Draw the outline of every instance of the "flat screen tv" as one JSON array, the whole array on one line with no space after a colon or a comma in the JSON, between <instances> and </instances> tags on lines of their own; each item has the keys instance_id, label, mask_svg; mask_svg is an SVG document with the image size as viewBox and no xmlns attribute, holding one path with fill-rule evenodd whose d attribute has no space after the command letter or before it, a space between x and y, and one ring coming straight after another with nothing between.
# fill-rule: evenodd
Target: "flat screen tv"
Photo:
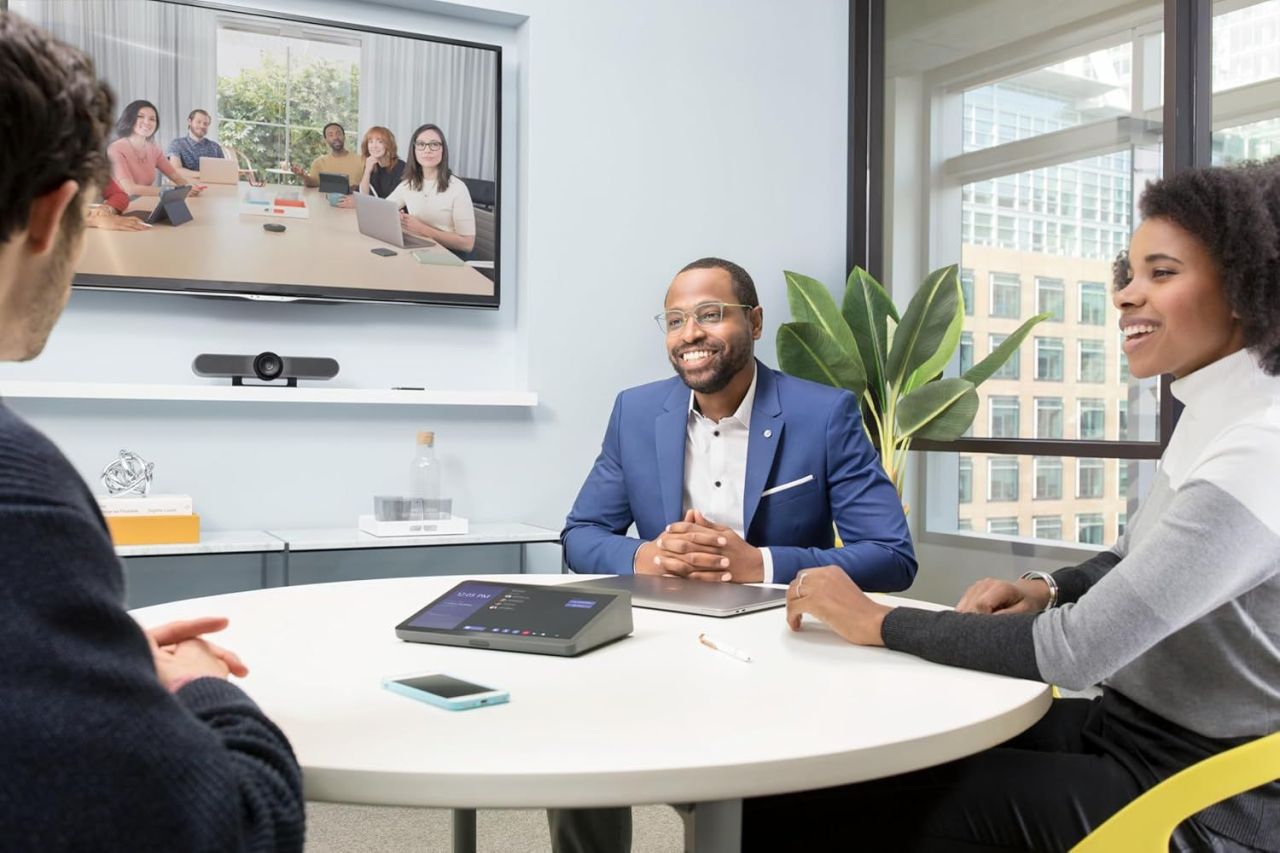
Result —
<instances>
[{"instance_id":1,"label":"flat screen tv","mask_svg":"<svg viewBox=\"0 0 1280 853\"><path fill-rule=\"evenodd\" d=\"M318 20L237 11L211 4L170 0L9 0L9 8L87 52L116 95L118 121L108 148L114 178L93 210L75 282L81 288L230 295L273 300L306 299L441 304L496 308L500 300L500 47Z\"/></svg>"}]
</instances>

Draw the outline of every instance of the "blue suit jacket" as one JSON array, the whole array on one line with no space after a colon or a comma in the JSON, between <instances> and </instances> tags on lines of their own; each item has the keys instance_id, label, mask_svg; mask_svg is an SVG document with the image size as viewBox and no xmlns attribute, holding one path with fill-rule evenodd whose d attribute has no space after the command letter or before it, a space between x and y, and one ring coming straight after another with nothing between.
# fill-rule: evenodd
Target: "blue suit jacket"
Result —
<instances>
[{"instance_id":1,"label":"blue suit jacket","mask_svg":"<svg viewBox=\"0 0 1280 853\"><path fill-rule=\"evenodd\" d=\"M748 544L771 549L775 582L789 583L800 569L829 564L840 565L864 590L897 591L910 586L917 565L900 501L862 427L858 402L850 392L798 379L770 369L757 361L757 384L749 434L744 497L744 528ZM602 448L572 508L561 536L568 564L575 572L630 574L640 543L657 538L667 524L682 520L684 463L690 390L678 376L623 391L616 399ZM811 481L764 497L763 491L813 475ZM833 520L844 544L834 549ZM641 539L624 536L634 521Z\"/></svg>"}]
</instances>

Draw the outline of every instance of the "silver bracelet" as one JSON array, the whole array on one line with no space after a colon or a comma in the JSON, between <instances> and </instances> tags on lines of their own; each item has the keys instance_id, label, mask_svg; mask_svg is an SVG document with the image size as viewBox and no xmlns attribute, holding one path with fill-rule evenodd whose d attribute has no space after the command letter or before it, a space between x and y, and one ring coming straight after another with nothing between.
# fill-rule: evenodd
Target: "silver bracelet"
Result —
<instances>
[{"instance_id":1,"label":"silver bracelet","mask_svg":"<svg viewBox=\"0 0 1280 853\"><path fill-rule=\"evenodd\" d=\"M1059 588L1053 576L1045 572L1037 571L1027 571L1022 574L1019 579L1024 580L1041 580L1047 585L1049 592L1049 599L1044 609L1047 610L1056 606L1058 602L1059 592Z\"/></svg>"}]
</instances>

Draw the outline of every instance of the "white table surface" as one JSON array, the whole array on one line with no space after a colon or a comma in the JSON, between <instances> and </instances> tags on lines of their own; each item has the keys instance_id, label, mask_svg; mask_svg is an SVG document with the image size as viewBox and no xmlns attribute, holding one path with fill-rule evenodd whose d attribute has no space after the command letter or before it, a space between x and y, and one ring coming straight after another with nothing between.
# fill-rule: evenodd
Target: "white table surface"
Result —
<instances>
[{"instance_id":1,"label":"white table surface","mask_svg":"<svg viewBox=\"0 0 1280 853\"><path fill-rule=\"evenodd\" d=\"M269 531L275 536L287 542L290 552L396 547L497 544L553 543L559 541L559 531L521 523L481 523L470 523L468 533L460 535L444 535L377 537L353 527L349 528L287 529Z\"/></svg>"},{"instance_id":2,"label":"white table surface","mask_svg":"<svg viewBox=\"0 0 1280 853\"><path fill-rule=\"evenodd\" d=\"M798 634L790 632L779 609L724 620L637 609L633 636L574 659L408 643L396 639L393 627L462 579L457 576L348 582L268 589L166 604L133 611L144 626L208 613L230 616L232 626L216 639L241 654L252 671L242 685L290 737L304 771L309 800L457 808L575 806L717 801L860 781L945 762L995 745L1033 725L1050 705L1049 688L1042 684L939 666L897 652L851 646L815 622ZM436 671L511 691L511 703L461 712L446 711L390 693L379 686L382 676ZM752 654L755 662L744 663L698 644L701 630ZM484 577L521 583L560 583L573 576Z\"/></svg>"}]
</instances>

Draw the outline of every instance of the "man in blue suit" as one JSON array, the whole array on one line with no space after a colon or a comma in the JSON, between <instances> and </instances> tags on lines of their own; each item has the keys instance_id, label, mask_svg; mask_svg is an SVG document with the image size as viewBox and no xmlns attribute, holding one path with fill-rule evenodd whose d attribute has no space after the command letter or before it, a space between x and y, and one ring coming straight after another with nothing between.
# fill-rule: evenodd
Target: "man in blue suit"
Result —
<instances>
[{"instance_id":1,"label":"man in blue suit","mask_svg":"<svg viewBox=\"0 0 1280 853\"><path fill-rule=\"evenodd\" d=\"M910 586L917 567L900 501L862 427L858 401L851 393L775 372L753 358L753 346L762 334L763 315L751 277L738 264L707 257L685 266L672 282L658 320L676 377L623 391L617 397L600 453L569 514L561 538L569 567L577 573L665 574L710 581L789 583L801 569L836 564L864 589L893 592ZM631 818L628 808L553 810L548 812L554 849L560 853L605 853L630 850ZM844 544L834 548L833 522ZM634 522L640 538L625 535Z\"/></svg>"},{"instance_id":2,"label":"man in blue suit","mask_svg":"<svg viewBox=\"0 0 1280 853\"><path fill-rule=\"evenodd\" d=\"M802 568L836 564L864 589L895 592L910 586L917 568L899 496L889 482L862 427L858 401L851 393L775 372L753 358L753 343L761 337L763 316L751 277L738 265L713 257L690 263L674 278L658 321L665 332L668 357L678 376L626 390L618 394L600 453L569 514L561 537L569 567L575 572L669 574L706 580L789 583ZM834 548L833 520L844 546ZM639 539L624 535L634 521Z\"/></svg>"}]
</instances>

